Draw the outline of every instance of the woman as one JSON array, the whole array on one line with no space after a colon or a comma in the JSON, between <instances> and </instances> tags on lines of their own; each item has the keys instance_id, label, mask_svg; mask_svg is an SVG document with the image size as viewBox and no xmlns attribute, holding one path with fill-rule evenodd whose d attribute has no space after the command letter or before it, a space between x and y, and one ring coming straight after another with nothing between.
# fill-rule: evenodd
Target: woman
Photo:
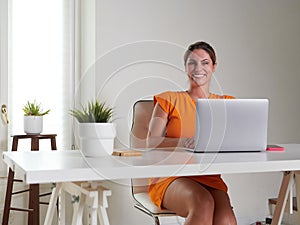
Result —
<instances>
[{"instance_id":1,"label":"woman","mask_svg":"<svg viewBox=\"0 0 300 225\"><path fill-rule=\"evenodd\" d=\"M186 72L189 79L190 86L187 91L175 92L167 92L154 96L154 101L155 105L149 129L147 140L148 147L167 147L178 146L192 148L194 147L194 142L196 98L214 98L229 99L234 97L226 95L222 96L210 93L209 88L211 77L217 66L215 51L210 45L204 42L198 42L189 46L184 56L184 63ZM220 175L210 175L208 176L198 176L180 177L158 178L150 179L149 194L152 201L161 208L165 208L176 212L179 216L186 217L185 225L213 225L235 225L236 221L227 192L227 187Z\"/></svg>"}]
</instances>

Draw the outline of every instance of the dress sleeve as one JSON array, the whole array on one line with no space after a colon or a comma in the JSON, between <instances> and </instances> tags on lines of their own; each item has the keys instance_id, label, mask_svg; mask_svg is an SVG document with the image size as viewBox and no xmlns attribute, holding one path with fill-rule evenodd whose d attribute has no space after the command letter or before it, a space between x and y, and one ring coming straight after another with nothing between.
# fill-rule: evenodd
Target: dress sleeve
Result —
<instances>
[{"instance_id":1,"label":"dress sleeve","mask_svg":"<svg viewBox=\"0 0 300 225\"><path fill-rule=\"evenodd\" d=\"M165 92L154 96L154 106L157 102L165 112L169 115L172 110L173 110L174 106L171 105L174 105L170 102L172 102L172 93L170 92Z\"/></svg>"}]
</instances>

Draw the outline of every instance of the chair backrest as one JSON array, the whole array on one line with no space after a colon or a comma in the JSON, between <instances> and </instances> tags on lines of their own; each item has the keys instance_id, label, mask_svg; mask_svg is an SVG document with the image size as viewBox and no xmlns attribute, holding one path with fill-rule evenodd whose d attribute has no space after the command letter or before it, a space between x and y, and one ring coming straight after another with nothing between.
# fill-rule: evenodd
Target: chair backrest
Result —
<instances>
[{"instance_id":1,"label":"chair backrest","mask_svg":"<svg viewBox=\"0 0 300 225\"><path fill-rule=\"evenodd\" d=\"M149 123L151 118L154 106L153 105L153 101L151 100L139 100L134 104L133 109L133 118L132 127L130 135L130 146L133 148L145 148L146 146L146 139L149 127ZM132 194L144 192L148 192L148 179L146 178L140 178L138 179L133 179L131 180L132 190Z\"/></svg>"},{"instance_id":2,"label":"chair backrest","mask_svg":"<svg viewBox=\"0 0 300 225\"><path fill-rule=\"evenodd\" d=\"M133 148L145 148L146 146L146 139L149 127L149 122L150 122L154 106L153 105L153 100L139 100L134 104L133 109L133 119L131 132L130 137L130 146Z\"/></svg>"}]
</instances>

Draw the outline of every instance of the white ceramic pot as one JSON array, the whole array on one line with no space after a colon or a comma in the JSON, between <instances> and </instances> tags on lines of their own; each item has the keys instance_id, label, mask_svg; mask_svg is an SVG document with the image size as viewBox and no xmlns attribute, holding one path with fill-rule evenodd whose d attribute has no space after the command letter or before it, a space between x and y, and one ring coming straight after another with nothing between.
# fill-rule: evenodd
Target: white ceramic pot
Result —
<instances>
[{"instance_id":1,"label":"white ceramic pot","mask_svg":"<svg viewBox=\"0 0 300 225\"><path fill-rule=\"evenodd\" d=\"M114 123L79 123L80 148L84 156L89 157L97 157L111 155L113 151L114 143L114 139L116 136L116 124Z\"/></svg>"},{"instance_id":2,"label":"white ceramic pot","mask_svg":"<svg viewBox=\"0 0 300 225\"><path fill-rule=\"evenodd\" d=\"M42 132L43 128L43 116L24 116L24 132L27 134L40 134Z\"/></svg>"}]
</instances>

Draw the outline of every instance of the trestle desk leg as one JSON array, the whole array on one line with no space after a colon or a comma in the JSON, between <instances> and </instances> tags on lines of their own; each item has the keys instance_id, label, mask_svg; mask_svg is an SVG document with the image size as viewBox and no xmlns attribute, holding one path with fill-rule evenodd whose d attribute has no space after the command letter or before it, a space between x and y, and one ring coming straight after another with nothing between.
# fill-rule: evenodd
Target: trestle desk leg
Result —
<instances>
[{"instance_id":1,"label":"trestle desk leg","mask_svg":"<svg viewBox=\"0 0 300 225\"><path fill-rule=\"evenodd\" d=\"M296 171L295 174L296 191L297 209L298 213L298 224L300 224L300 171Z\"/></svg>"},{"instance_id":2,"label":"trestle desk leg","mask_svg":"<svg viewBox=\"0 0 300 225\"><path fill-rule=\"evenodd\" d=\"M290 192L290 188L292 188L292 184L294 177L294 172L284 172L284 174L281 185L278 197L277 203L275 207L274 215L273 216L271 225L276 225L281 224L281 222L285 208L288 196Z\"/></svg>"},{"instance_id":3,"label":"trestle desk leg","mask_svg":"<svg viewBox=\"0 0 300 225\"><path fill-rule=\"evenodd\" d=\"M88 196L86 196L86 203L88 208L86 217L88 222L88 225L97 225L97 218L98 200L98 191L96 190L92 191L91 190Z\"/></svg>"},{"instance_id":4,"label":"trestle desk leg","mask_svg":"<svg viewBox=\"0 0 300 225\"><path fill-rule=\"evenodd\" d=\"M86 196L84 194L80 194L79 197L79 202L77 203L75 203L74 210L73 214L72 225L82 225L83 212L84 208L85 200Z\"/></svg>"},{"instance_id":5,"label":"trestle desk leg","mask_svg":"<svg viewBox=\"0 0 300 225\"><path fill-rule=\"evenodd\" d=\"M107 213L108 203L107 197L112 195L112 191L105 188L100 186L101 187L98 187L98 207L98 214L99 220L101 225L109 225L109 221Z\"/></svg>"},{"instance_id":6,"label":"trestle desk leg","mask_svg":"<svg viewBox=\"0 0 300 225\"><path fill-rule=\"evenodd\" d=\"M61 184L61 189L59 194L58 205L58 225L65 225L66 223L66 194L63 188L63 184Z\"/></svg>"},{"instance_id":7,"label":"trestle desk leg","mask_svg":"<svg viewBox=\"0 0 300 225\"><path fill-rule=\"evenodd\" d=\"M56 206L60 191L61 191L61 184L56 184L56 186L57 187L53 188L51 197L50 198L49 204L45 219L44 224L45 225L52 225L52 223L55 211L57 210L57 208Z\"/></svg>"}]
</instances>

